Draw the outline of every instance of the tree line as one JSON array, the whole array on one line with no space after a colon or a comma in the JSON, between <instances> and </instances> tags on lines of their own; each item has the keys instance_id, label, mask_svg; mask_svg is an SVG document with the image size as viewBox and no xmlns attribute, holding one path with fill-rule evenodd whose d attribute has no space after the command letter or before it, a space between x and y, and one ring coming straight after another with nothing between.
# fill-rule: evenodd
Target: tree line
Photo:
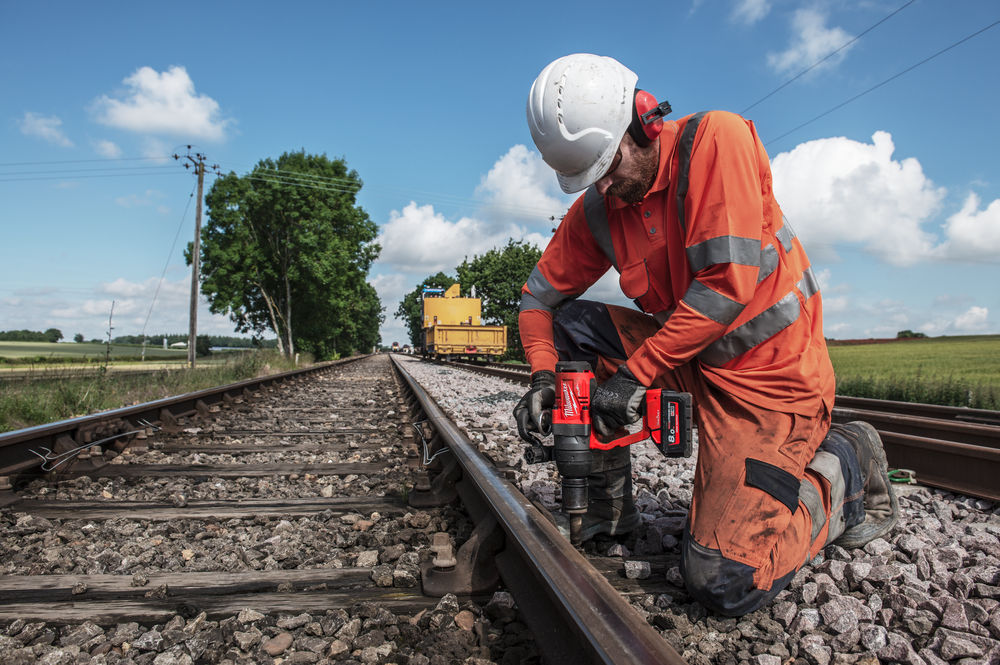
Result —
<instances>
[{"instance_id":1,"label":"tree line","mask_svg":"<svg viewBox=\"0 0 1000 665\"><path fill-rule=\"evenodd\" d=\"M524 354L520 339L518 324L518 314L522 287L542 254L541 249L532 244L521 241L508 240L507 245L464 260L454 271L454 275L441 272L428 276L403 298L394 315L406 325L410 341L414 348L422 347L422 294L425 287L446 289L456 282L460 283L462 296L469 297L473 293L482 300L482 320L485 325L506 325L508 330L507 338L508 348L505 358L523 360Z\"/></svg>"},{"instance_id":2,"label":"tree line","mask_svg":"<svg viewBox=\"0 0 1000 665\"><path fill-rule=\"evenodd\" d=\"M215 347L238 348L277 348L277 339L267 339L212 335L203 335L209 345ZM125 335L116 337L112 340L112 344L137 345L157 346L162 343L163 338L167 340L168 345L180 342L186 343L189 338L188 333L177 333L175 334Z\"/></svg>"},{"instance_id":3,"label":"tree line","mask_svg":"<svg viewBox=\"0 0 1000 665\"><path fill-rule=\"evenodd\" d=\"M49 328L43 332L23 330L0 331L0 341L40 342L55 343L63 339L63 334L59 329Z\"/></svg>"}]
</instances>

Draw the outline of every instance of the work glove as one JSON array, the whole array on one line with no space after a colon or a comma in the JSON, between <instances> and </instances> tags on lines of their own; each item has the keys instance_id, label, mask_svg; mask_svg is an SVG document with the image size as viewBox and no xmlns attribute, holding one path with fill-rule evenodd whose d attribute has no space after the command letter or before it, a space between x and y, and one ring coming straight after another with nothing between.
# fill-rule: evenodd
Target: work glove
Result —
<instances>
[{"instance_id":1,"label":"work glove","mask_svg":"<svg viewBox=\"0 0 1000 665\"><path fill-rule=\"evenodd\" d=\"M614 435L619 429L635 422L640 418L646 389L636 378L624 363L609 380L598 386L591 398L590 407L591 422L598 436L608 438Z\"/></svg>"},{"instance_id":2,"label":"work glove","mask_svg":"<svg viewBox=\"0 0 1000 665\"><path fill-rule=\"evenodd\" d=\"M537 432L544 437L551 432L552 411L555 401L555 375L553 371L542 370L532 373L531 378L530 389L521 399L514 409L513 414L517 424L520 437L527 442L537 446L541 446L541 440L531 432Z\"/></svg>"}]
</instances>

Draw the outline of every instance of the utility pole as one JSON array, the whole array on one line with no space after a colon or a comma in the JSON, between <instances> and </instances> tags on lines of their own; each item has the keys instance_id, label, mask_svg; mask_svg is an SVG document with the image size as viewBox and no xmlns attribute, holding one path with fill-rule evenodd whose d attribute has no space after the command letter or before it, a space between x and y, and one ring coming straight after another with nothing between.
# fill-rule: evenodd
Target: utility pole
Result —
<instances>
[{"instance_id":1,"label":"utility pole","mask_svg":"<svg viewBox=\"0 0 1000 665\"><path fill-rule=\"evenodd\" d=\"M195 231L192 254L192 275L189 317L188 362L191 369L195 369L197 326L197 312L199 285L200 247L200 237L202 217L203 188L206 156L202 153L191 154L190 152L182 157L176 154L172 155L177 160L185 159L184 168L194 167L198 181ZM187 145L189 151L193 146ZM211 167L217 170L218 166Z\"/></svg>"}]
</instances>

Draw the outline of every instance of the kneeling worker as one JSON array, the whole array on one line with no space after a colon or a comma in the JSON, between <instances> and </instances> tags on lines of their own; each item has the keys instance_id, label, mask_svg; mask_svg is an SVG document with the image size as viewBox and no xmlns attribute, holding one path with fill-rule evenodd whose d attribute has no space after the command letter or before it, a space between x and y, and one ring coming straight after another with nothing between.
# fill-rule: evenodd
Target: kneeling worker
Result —
<instances>
[{"instance_id":1,"label":"kneeling worker","mask_svg":"<svg viewBox=\"0 0 1000 665\"><path fill-rule=\"evenodd\" d=\"M566 193L587 190L572 205L522 290L519 323L522 341L532 370L531 386L514 411L521 437L536 444L554 400L556 360L588 360L601 383L591 400L591 417L598 434L607 437L640 418L638 409L647 386L692 393L699 445L692 500L682 544L682 571L688 589L699 602L724 615L743 615L767 603L790 582L796 570L831 542L854 548L887 533L897 521L898 505L888 478L884 450L876 431L866 422L830 427L836 382L823 335L821 297L805 251L774 200L769 160L752 123L730 112L710 111L664 122L669 106L636 87L637 75L612 58L577 53L550 63L533 82L526 116L534 142ZM589 482L590 502L582 536L628 533L640 524L633 502L629 448L594 453ZM620 274L620 288L642 311L576 299L612 267Z\"/></svg>"}]
</instances>

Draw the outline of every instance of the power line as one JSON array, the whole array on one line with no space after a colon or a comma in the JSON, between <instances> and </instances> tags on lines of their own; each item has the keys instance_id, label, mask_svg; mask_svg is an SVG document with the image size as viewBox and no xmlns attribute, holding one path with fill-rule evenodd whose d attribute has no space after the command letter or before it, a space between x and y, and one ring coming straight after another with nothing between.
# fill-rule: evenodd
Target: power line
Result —
<instances>
[{"instance_id":1,"label":"power line","mask_svg":"<svg viewBox=\"0 0 1000 665\"><path fill-rule=\"evenodd\" d=\"M194 197L194 192L197 185L193 186L176 232L166 260L150 304L141 332L142 337L145 338L147 325L150 318L167 270L175 247L186 218L191 202ZM143 357L145 354L145 349L143 346Z\"/></svg>"},{"instance_id":2,"label":"power line","mask_svg":"<svg viewBox=\"0 0 1000 665\"><path fill-rule=\"evenodd\" d=\"M100 173L107 172L130 171L167 170L167 169L174 170L173 165L157 166L148 166L118 167L110 167L91 169L66 169L31 171L20 171L0 173L0 175L7 176L37 175L44 174L49 175L53 174Z\"/></svg>"},{"instance_id":3,"label":"power line","mask_svg":"<svg viewBox=\"0 0 1000 665\"><path fill-rule=\"evenodd\" d=\"M121 158L101 158L68 160L38 161L16 162L0 162L0 167L17 166L28 166L52 164L92 163L97 162L136 161L164 161L171 158L167 155L159 157L143 157Z\"/></svg>"},{"instance_id":4,"label":"power line","mask_svg":"<svg viewBox=\"0 0 1000 665\"><path fill-rule=\"evenodd\" d=\"M908 2L889 14L853 38L797 74L780 85L776 88L738 113L742 115L778 92L799 78L860 39L866 34L886 21L913 3L916 0L909 0Z\"/></svg>"},{"instance_id":5,"label":"power line","mask_svg":"<svg viewBox=\"0 0 1000 665\"><path fill-rule=\"evenodd\" d=\"M175 171L160 171L156 172L122 173L91 175L71 175L49 176L18 177L14 178L0 178L0 182L22 182L52 180L71 180L101 178L127 177L142 176L173 176L182 174Z\"/></svg>"},{"instance_id":6,"label":"power line","mask_svg":"<svg viewBox=\"0 0 1000 665\"><path fill-rule=\"evenodd\" d=\"M790 130L766 142L765 145L769 145L795 132L858 99L937 57L988 30L1000 24L1000 19L990 24L931 55L862 92L857 94Z\"/></svg>"}]
</instances>

